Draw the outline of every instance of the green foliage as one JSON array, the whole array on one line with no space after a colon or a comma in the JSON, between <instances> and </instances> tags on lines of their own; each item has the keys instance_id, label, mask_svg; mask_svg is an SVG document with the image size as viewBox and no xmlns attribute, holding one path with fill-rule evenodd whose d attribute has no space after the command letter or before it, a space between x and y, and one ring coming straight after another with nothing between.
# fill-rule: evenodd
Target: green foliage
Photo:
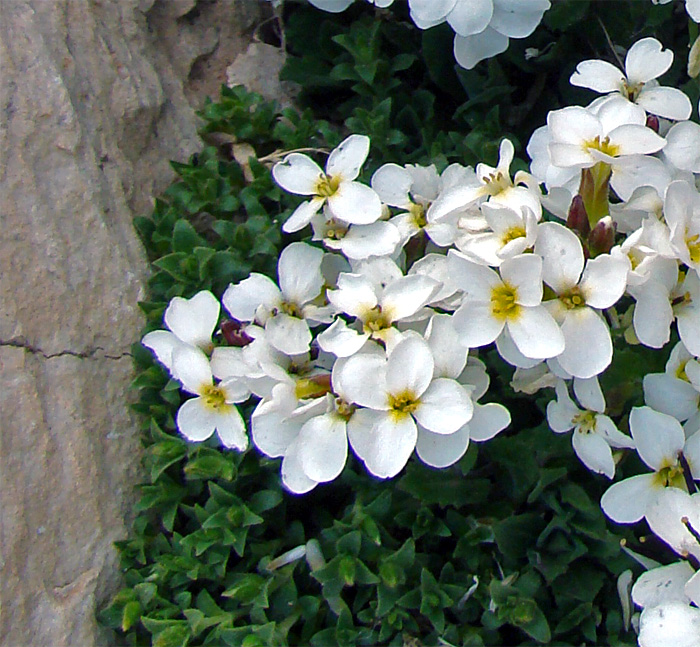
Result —
<instances>
[{"instance_id":1,"label":"green foliage","mask_svg":"<svg viewBox=\"0 0 700 647\"><path fill-rule=\"evenodd\" d=\"M635 540L631 532L608 528L597 503L608 481L586 471L573 454L569 437L552 434L542 420L547 398L515 397L504 388L511 373L489 353L482 354L491 372L493 398L506 404L513 414L512 428L481 447L473 444L457 466L435 471L416 461L390 483L373 479L351 458L340 479L299 498L281 490L278 464L252 451L243 454L219 449L213 441L190 445L175 432L174 415L181 400L178 387L140 344L135 344L137 404L144 426L145 470L132 536L120 543L125 585L99 616L128 645L433 645L633 645L633 635L624 632L615 585L616 576L631 565L620 549L620 539ZM342 16L330 16L300 5L287 16L287 39L292 53L283 76L302 85L302 112L278 107L241 88L224 89L218 102L208 102L201 112L206 148L186 163L172 164L179 178L157 201L152 215L135 222L153 265L147 302L141 304L150 329L160 328L164 309L170 298L210 288L216 295L254 271L274 276L282 239L279 228L300 200L277 189L268 168L289 149L331 150L349 131L366 133L373 139L369 170L389 161L437 164L495 162L498 143L505 134L522 144L550 109L586 96L566 82L577 60L598 55L611 58L601 23L621 46L661 28L671 41L683 38L666 27L670 8L631 2L602 3L578 0L554 3L541 28L529 39L514 42L507 53L468 72L455 66L446 25L420 33L407 22L404 10L378 12L358 5ZM635 353L618 352L605 387L616 396L610 406L618 416L640 401L642 374L649 371L648 359ZM319 546L324 562L308 557L271 570L271 560L301 545ZM253 154L243 163L234 148L244 143ZM536 47L541 55L527 61L524 47Z\"/></svg>"}]
</instances>

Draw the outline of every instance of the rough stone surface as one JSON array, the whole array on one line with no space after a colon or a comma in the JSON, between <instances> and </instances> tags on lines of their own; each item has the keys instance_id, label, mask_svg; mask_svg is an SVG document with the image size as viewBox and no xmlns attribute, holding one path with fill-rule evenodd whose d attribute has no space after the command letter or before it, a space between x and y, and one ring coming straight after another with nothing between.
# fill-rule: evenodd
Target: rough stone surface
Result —
<instances>
[{"instance_id":1,"label":"rough stone surface","mask_svg":"<svg viewBox=\"0 0 700 647\"><path fill-rule=\"evenodd\" d=\"M286 58L284 50L278 47L262 42L253 42L248 47L246 51L238 55L226 71L228 85L232 87L236 85L243 84L250 90L258 93L268 99L276 100L282 107L292 106L294 97L298 91L296 84L279 80L279 75Z\"/></svg>"},{"instance_id":2,"label":"rough stone surface","mask_svg":"<svg viewBox=\"0 0 700 647\"><path fill-rule=\"evenodd\" d=\"M134 495L132 488L139 479L139 443L137 425L127 409L128 385L133 376L129 346L138 336L143 322L137 308L148 269L143 251L131 225L132 216L149 212L154 197L172 180L168 159L184 160L200 146L192 104L225 80L225 68L248 44L261 9L255 0L6 0L0 3L0 305L0 576L2 583L0 642L3 646L88 646L114 642L94 621L95 610L115 591L119 581L114 540L126 538ZM212 86L203 80L211 70L220 70Z\"/></svg>"}]
</instances>

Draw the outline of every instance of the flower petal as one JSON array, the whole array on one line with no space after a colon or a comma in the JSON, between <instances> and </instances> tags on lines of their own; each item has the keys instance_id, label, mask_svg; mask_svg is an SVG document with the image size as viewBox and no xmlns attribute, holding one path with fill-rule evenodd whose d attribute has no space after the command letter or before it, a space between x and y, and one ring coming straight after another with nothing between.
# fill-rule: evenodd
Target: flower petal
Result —
<instances>
[{"instance_id":1,"label":"flower petal","mask_svg":"<svg viewBox=\"0 0 700 647\"><path fill-rule=\"evenodd\" d=\"M299 452L299 444L295 441L290 446L282 461L281 470L282 481L286 488L293 493L298 494L304 494L316 487L317 482L311 479L305 474L300 461Z\"/></svg>"},{"instance_id":2,"label":"flower petal","mask_svg":"<svg viewBox=\"0 0 700 647\"><path fill-rule=\"evenodd\" d=\"M572 442L575 452L587 468L596 473L601 473L611 479L614 477L615 469L615 465L610 447L602 437L595 433L587 433L575 430L572 437Z\"/></svg>"},{"instance_id":3,"label":"flower petal","mask_svg":"<svg viewBox=\"0 0 700 647\"><path fill-rule=\"evenodd\" d=\"M312 159L305 155L298 153L291 153L280 162L274 165L272 172L273 177L277 183L285 190L294 194L307 195L315 195L317 190L317 185L319 181L324 175L322 170Z\"/></svg>"},{"instance_id":4,"label":"flower petal","mask_svg":"<svg viewBox=\"0 0 700 647\"><path fill-rule=\"evenodd\" d=\"M276 349L288 355L294 355L308 352L312 338L307 322L305 320L290 316L285 313L280 313L275 316L269 318L265 325L266 339Z\"/></svg>"},{"instance_id":5,"label":"flower petal","mask_svg":"<svg viewBox=\"0 0 700 647\"><path fill-rule=\"evenodd\" d=\"M348 450L348 443L346 431L346 422L334 413L329 413L313 418L305 423L301 429L297 442L299 459L305 474L311 479L318 482L326 482L335 479L342 471L346 462Z\"/></svg>"},{"instance_id":6,"label":"flower petal","mask_svg":"<svg viewBox=\"0 0 700 647\"><path fill-rule=\"evenodd\" d=\"M534 307L522 307L517 317L507 321L506 326L511 337L517 348L525 357L535 359L545 359L559 356L565 349L565 339L561 329L552 316L542 305Z\"/></svg>"},{"instance_id":7,"label":"flower petal","mask_svg":"<svg viewBox=\"0 0 700 647\"><path fill-rule=\"evenodd\" d=\"M683 121L689 119L692 112L692 106L689 98L679 89L669 87L658 86L644 88L637 99L637 104L644 108L648 112L658 116L677 121Z\"/></svg>"},{"instance_id":8,"label":"flower petal","mask_svg":"<svg viewBox=\"0 0 700 647\"><path fill-rule=\"evenodd\" d=\"M275 283L267 276L257 273L252 273L249 277L235 285L231 284L226 290L222 298L222 303L231 316L240 321L253 321L256 315L256 311L261 304L269 309L279 305L281 298L281 292Z\"/></svg>"},{"instance_id":9,"label":"flower petal","mask_svg":"<svg viewBox=\"0 0 700 647\"><path fill-rule=\"evenodd\" d=\"M493 0L470 0L469 2L459 1L447 16L447 21L455 32L461 36L468 36L482 32L488 26L493 14Z\"/></svg>"},{"instance_id":10,"label":"flower petal","mask_svg":"<svg viewBox=\"0 0 700 647\"><path fill-rule=\"evenodd\" d=\"M324 283L323 277L321 273L321 264L324 254L322 250L300 242L296 242L287 246L281 253L278 264L279 285L284 299L300 306L316 298L319 294Z\"/></svg>"},{"instance_id":11,"label":"flower petal","mask_svg":"<svg viewBox=\"0 0 700 647\"><path fill-rule=\"evenodd\" d=\"M451 434L458 430L470 420L473 414L473 404L471 398L462 385L452 379L446 378L439 378L432 381L427 389L420 398L420 405L415 409L414 416L419 424L430 431L439 434Z\"/></svg>"},{"instance_id":12,"label":"flower petal","mask_svg":"<svg viewBox=\"0 0 700 647\"><path fill-rule=\"evenodd\" d=\"M353 446L362 446L362 457L369 472L380 478L391 478L400 472L406 464L416 445L417 437L417 429L413 418L409 415L398 418L386 412L374 412L374 421L371 427L348 425L348 434L350 442ZM357 411L350 422L357 416ZM371 437L367 438L368 433Z\"/></svg>"},{"instance_id":13,"label":"flower petal","mask_svg":"<svg viewBox=\"0 0 700 647\"><path fill-rule=\"evenodd\" d=\"M468 424L470 431L470 438L475 442L481 442L489 440L495 436L509 425L511 421L511 417L507 408L500 404L496 403L488 403L484 405L475 404L472 418Z\"/></svg>"},{"instance_id":14,"label":"flower petal","mask_svg":"<svg viewBox=\"0 0 700 647\"><path fill-rule=\"evenodd\" d=\"M210 291L200 291L190 299L184 299L180 297L174 297L165 311L164 320L169 329L182 341L195 346L204 347L211 344L211 337L218 321L220 310L220 303Z\"/></svg>"},{"instance_id":15,"label":"flower petal","mask_svg":"<svg viewBox=\"0 0 700 647\"><path fill-rule=\"evenodd\" d=\"M447 435L434 433L419 426L416 447L416 452L421 460L431 467L442 468L450 466L459 460L467 451L470 439L469 425L465 425L455 432Z\"/></svg>"},{"instance_id":16,"label":"flower petal","mask_svg":"<svg viewBox=\"0 0 700 647\"><path fill-rule=\"evenodd\" d=\"M618 523L635 523L644 517L648 504L652 499L655 488L654 482L655 476L651 474L640 474L615 483L606 490L601 499L601 506L605 514L612 520Z\"/></svg>"},{"instance_id":17,"label":"flower petal","mask_svg":"<svg viewBox=\"0 0 700 647\"><path fill-rule=\"evenodd\" d=\"M593 59L583 61L578 64L575 71L570 78L570 83L576 86L588 88L600 93L606 93L618 91L622 88L625 81L625 77L622 71L612 64L602 60Z\"/></svg>"},{"instance_id":18,"label":"flower petal","mask_svg":"<svg viewBox=\"0 0 700 647\"><path fill-rule=\"evenodd\" d=\"M216 424L215 420L216 416L213 411L205 406L202 398L196 397L188 400L183 403L179 409L176 418L176 423L179 431L186 439L195 442L200 442L208 439L214 432Z\"/></svg>"},{"instance_id":19,"label":"flower petal","mask_svg":"<svg viewBox=\"0 0 700 647\"><path fill-rule=\"evenodd\" d=\"M626 54L625 65L626 73L630 84L645 83L662 75L670 68L673 62L674 55L671 50L664 50L662 45L656 38L648 37L635 42Z\"/></svg>"},{"instance_id":20,"label":"flower petal","mask_svg":"<svg viewBox=\"0 0 700 647\"><path fill-rule=\"evenodd\" d=\"M611 363L613 351L612 342L607 324L603 320L592 308L583 307L568 311L562 324L561 329L565 338L565 350L557 358L562 368L574 377L587 378L596 376L606 369Z\"/></svg>"},{"instance_id":21,"label":"flower petal","mask_svg":"<svg viewBox=\"0 0 700 647\"><path fill-rule=\"evenodd\" d=\"M633 407L630 413L629 422L631 433L636 445L637 451L642 460L653 470L658 470L668 465L675 465L678 460L678 453L682 450L685 443L685 436L682 426L675 418L657 411L647 406L642 407Z\"/></svg>"},{"instance_id":22,"label":"flower petal","mask_svg":"<svg viewBox=\"0 0 700 647\"><path fill-rule=\"evenodd\" d=\"M488 27L481 32L473 35L465 36L456 35L454 41L454 55L456 60L460 66L466 69L471 69L480 61L494 56L503 52L508 48L509 38L494 29Z\"/></svg>"},{"instance_id":23,"label":"flower petal","mask_svg":"<svg viewBox=\"0 0 700 647\"><path fill-rule=\"evenodd\" d=\"M172 357L173 363L172 372L174 377L181 382L185 390L191 393L199 395L202 387L211 386L213 381L212 373L208 357L201 350L196 347L182 344L176 347L173 351Z\"/></svg>"},{"instance_id":24,"label":"flower petal","mask_svg":"<svg viewBox=\"0 0 700 647\"><path fill-rule=\"evenodd\" d=\"M216 428L217 434L223 445L228 448L234 448L240 451L244 451L248 445L248 438L246 432L246 426L236 406L231 406L227 409L225 414L220 414L216 419Z\"/></svg>"},{"instance_id":25,"label":"flower petal","mask_svg":"<svg viewBox=\"0 0 700 647\"><path fill-rule=\"evenodd\" d=\"M408 336L396 345L389 357L386 370L386 376L388 392L395 396L409 391L415 398L422 397L432 380L434 368L434 362L430 348L426 341L418 336Z\"/></svg>"},{"instance_id":26,"label":"flower petal","mask_svg":"<svg viewBox=\"0 0 700 647\"><path fill-rule=\"evenodd\" d=\"M356 179L368 155L370 146L370 138L364 135L353 134L348 137L335 148L330 154L326 166L326 172L328 176L339 176L344 180L351 181Z\"/></svg>"},{"instance_id":27,"label":"flower petal","mask_svg":"<svg viewBox=\"0 0 700 647\"><path fill-rule=\"evenodd\" d=\"M329 210L334 217L351 224L369 224L378 220L382 214L382 204L377 194L369 187L358 182L343 182L335 193L329 197L327 202Z\"/></svg>"}]
</instances>

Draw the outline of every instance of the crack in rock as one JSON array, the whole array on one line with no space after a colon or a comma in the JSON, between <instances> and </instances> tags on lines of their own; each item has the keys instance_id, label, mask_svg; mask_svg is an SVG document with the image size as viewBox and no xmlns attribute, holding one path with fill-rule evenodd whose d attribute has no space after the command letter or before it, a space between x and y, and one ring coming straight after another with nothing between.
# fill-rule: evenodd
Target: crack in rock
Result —
<instances>
[{"instance_id":1,"label":"crack in rock","mask_svg":"<svg viewBox=\"0 0 700 647\"><path fill-rule=\"evenodd\" d=\"M39 348L34 346L22 338L13 338L9 340L0 340L0 347L5 347L20 348L30 353L41 356L45 359L50 359L59 357L68 356L84 359L102 359L119 360L125 357L132 357L131 353L127 351L116 354L109 354L106 349L100 346L91 347L83 351L64 350L53 353L48 353ZM100 351L104 354L97 355Z\"/></svg>"}]
</instances>

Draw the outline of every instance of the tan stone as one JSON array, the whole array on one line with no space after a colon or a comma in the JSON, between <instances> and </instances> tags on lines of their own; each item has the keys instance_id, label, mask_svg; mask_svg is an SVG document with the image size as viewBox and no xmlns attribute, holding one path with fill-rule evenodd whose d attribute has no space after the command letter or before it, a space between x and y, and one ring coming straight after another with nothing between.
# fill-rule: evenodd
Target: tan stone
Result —
<instances>
[{"instance_id":1,"label":"tan stone","mask_svg":"<svg viewBox=\"0 0 700 647\"><path fill-rule=\"evenodd\" d=\"M111 644L112 639L95 625L94 612L114 591L119 579L114 541L126 537L134 495L132 487L139 479L139 441L136 422L127 407L132 369L129 346L137 340L143 323L136 302L144 296L147 261L130 222L134 215L149 213L153 198L172 180L168 159L183 160L200 147L192 102L199 101L198 69L220 56L227 66L246 46L260 10L255 0L6 0L0 3L0 461L1 581L0 644L7 647Z\"/></svg>"}]
</instances>

